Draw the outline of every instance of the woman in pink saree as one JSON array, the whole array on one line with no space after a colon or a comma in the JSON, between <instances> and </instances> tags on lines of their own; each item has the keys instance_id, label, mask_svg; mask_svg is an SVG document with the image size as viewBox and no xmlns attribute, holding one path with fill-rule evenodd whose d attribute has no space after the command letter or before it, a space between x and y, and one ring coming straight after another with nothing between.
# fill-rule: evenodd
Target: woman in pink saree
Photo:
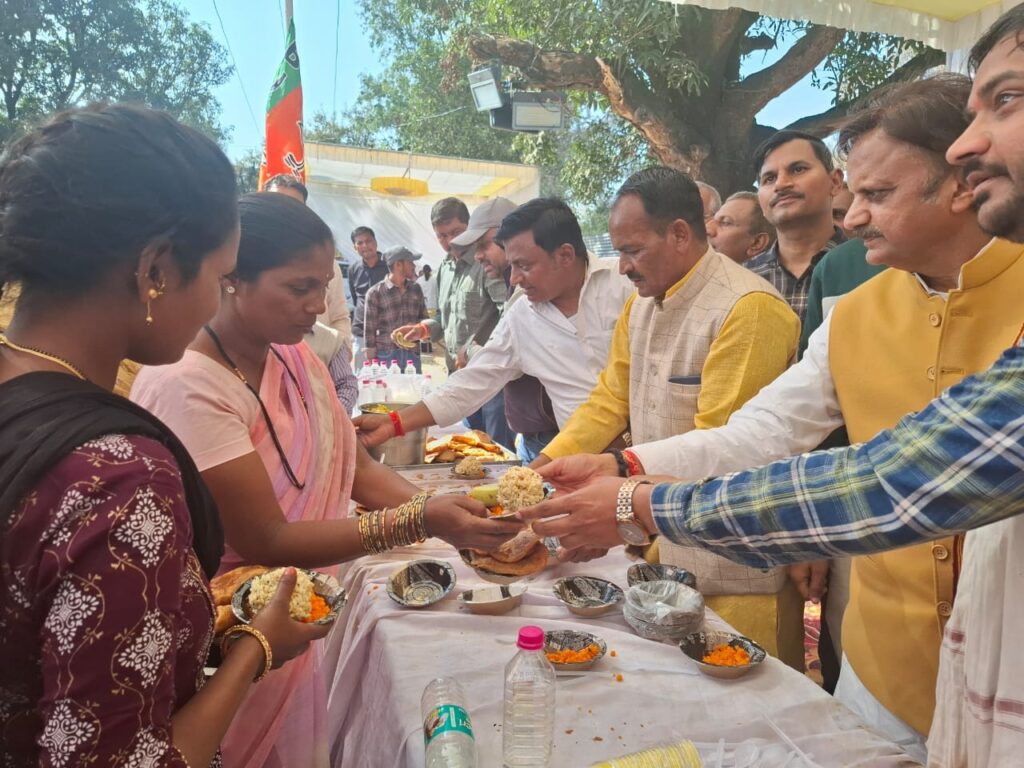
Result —
<instances>
[{"instance_id":1,"label":"woman in pink saree","mask_svg":"<svg viewBox=\"0 0 1024 768\"><path fill-rule=\"evenodd\" d=\"M326 367L301 340L323 310L326 287L333 274L334 245L329 228L314 212L287 196L261 192L240 200L241 239L236 271L223 280L221 310L197 337L178 364L142 369L133 387L131 398L166 422L187 447L218 504L225 531L226 550L220 572L248 563L272 566L288 564L324 570L365 553L356 518L349 516L350 498L371 509L398 507L420 490L368 456L337 399ZM325 715L327 688L319 655L313 652L268 676L255 696L249 696L222 745L226 767L328 766L328 731ZM494 548L517 532L520 524L487 520L483 506L463 496L438 496L426 500L423 517L428 535L442 538L459 547Z\"/></svg>"}]
</instances>

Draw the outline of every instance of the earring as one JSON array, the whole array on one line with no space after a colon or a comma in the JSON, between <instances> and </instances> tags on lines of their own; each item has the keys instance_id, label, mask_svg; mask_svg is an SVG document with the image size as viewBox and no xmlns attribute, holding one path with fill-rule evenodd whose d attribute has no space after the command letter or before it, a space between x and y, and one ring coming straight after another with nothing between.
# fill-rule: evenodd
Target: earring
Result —
<instances>
[{"instance_id":1,"label":"earring","mask_svg":"<svg viewBox=\"0 0 1024 768\"><path fill-rule=\"evenodd\" d=\"M146 307L147 311L145 320L146 325L151 326L154 321L151 311L151 302L163 295L166 283L162 276L156 287L150 287L147 292L147 298Z\"/></svg>"},{"instance_id":2,"label":"earring","mask_svg":"<svg viewBox=\"0 0 1024 768\"><path fill-rule=\"evenodd\" d=\"M234 286L233 286L228 285L225 290L228 294L232 294L232 295L236 293L236 290Z\"/></svg>"}]
</instances>

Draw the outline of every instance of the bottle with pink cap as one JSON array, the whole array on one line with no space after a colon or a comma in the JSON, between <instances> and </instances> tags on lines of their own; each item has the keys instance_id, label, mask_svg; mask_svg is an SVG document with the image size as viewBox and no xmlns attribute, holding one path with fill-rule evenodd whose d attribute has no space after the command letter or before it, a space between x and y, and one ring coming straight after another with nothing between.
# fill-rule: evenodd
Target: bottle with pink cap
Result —
<instances>
[{"instance_id":1,"label":"bottle with pink cap","mask_svg":"<svg viewBox=\"0 0 1024 768\"><path fill-rule=\"evenodd\" d=\"M553 742L555 709L555 672L544 652L544 632L539 626L525 626L520 629L517 642L519 651L507 665L505 671L503 733L503 765L507 768L542 768L550 765Z\"/></svg>"}]
</instances>

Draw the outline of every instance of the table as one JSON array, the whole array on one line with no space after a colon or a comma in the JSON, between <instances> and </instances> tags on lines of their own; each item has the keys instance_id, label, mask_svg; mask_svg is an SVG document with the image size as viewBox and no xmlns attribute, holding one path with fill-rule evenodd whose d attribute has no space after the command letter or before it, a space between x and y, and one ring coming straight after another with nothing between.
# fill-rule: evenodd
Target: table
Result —
<instances>
[{"instance_id":1,"label":"table","mask_svg":"<svg viewBox=\"0 0 1024 768\"><path fill-rule=\"evenodd\" d=\"M501 766L501 734L504 667L516 652L514 641L521 625L536 624L546 629L584 629L605 639L610 652L591 672L557 678L554 767L583 766L681 738L709 744L747 742L761 751L756 766L917 766L896 746L867 730L857 717L802 675L771 658L748 676L732 682L702 676L677 647L639 638L618 611L591 620L573 616L553 596L550 585L561 576L583 574L607 578L625 588L628 562L621 549L588 564L557 564L525 580L529 588L520 607L503 616L477 616L460 607L454 597L463 589L485 584L446 543L434 539L420 546L356 560L342 567L341 580L351 598L334 631L321 648L331 672L328 717L336 736L332 749L332 765L419 768L425 764L419 703L424 686L436 676L457 677L466 692L482 767ZM457 584L451 596L429 608L414 611L397 605L385 594L386 579L405 562L422 557L446 560L456 568ZM438 470L420 471L408 479L439 490L451 490L453 481ZM705 623L714 629L728 626L709 610ZM795 747L811 758L810 762L789 755Z\"/></svg>"}]
</instances>

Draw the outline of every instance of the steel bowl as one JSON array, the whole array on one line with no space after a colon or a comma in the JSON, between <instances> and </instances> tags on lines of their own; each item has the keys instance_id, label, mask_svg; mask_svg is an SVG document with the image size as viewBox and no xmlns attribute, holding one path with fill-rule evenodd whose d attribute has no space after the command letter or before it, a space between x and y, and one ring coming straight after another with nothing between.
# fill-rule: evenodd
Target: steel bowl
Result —
<instances>
[{"instance_id":1,"label":"steel bowl","mask_svg":"<svg viewBox=\"0 0 1024 768\"><path fill-rule=\"evenodd\" d=\"M595 617L608 612L622 602L624 595L622 589L612 582L600 578L584 576L575 576L558 579L552 586L555 595L573 614L585 617Z\"/></svg>"},{"instance_id":2,"label":"steel bowl","mask_svg":"<svg viewBox=\"0 0 1024 768\"><path fill-rule=\"evenodd\" d=\"M646 639L677 642L688 635L699 630L703 624L705 608L703 597L695 590L677 581L663 580L634 584L626 593L623 611L624 618L637 634Z\"/></svg>"},{"instance_id":3,"label":"steel bowl","mask_svg":"<svg viewBox=\"0 0 1024 768\"><path fill-rule=\"evenodd\" d=\"M506 613L520 604L523 596L528 589L526 585L515 583L509 585L480 587L463 591L457 598L458 602L466 607L473 613L485 615L498 615Z\"/></svg>"},{"instance_id":4,"label":"steel bowl","mask_svg":"<svg viewBox=\"0 0 1024 768\"><path fill-rule=\"evenodd\" d=\"M399 466L421 464L425 461L425 449L428 431L424 428L407 431L403 437L395 437L379 445L367 449L372 458L389 466ZM380 413L383 407L386 413L391 410L400 410L410 404L409 403L371 403L360 406L361 413L366 414Z\"/></svg>"},{"instance_id":5,"label":"steel bowl","mask_svg":"<svg viewBox=\"0 0 1024 768\"><path fill-rule=\"evenodd\" d=\"M703 673L711 677L722 679L735 679L745 675L765 661L767 654L763 648L748 638L732 633L719 631L695 632L684 638L679 644L680 649ZM704 663L703 656L723 643L741 648L747 652L751 659L750 663L742 666L722 666Z\"/></svg>"},{"instance_id":6,"label":"steel bowl","mask_svg":"<svg viewBox=\"0 0 1024 768\"><path fill-rule=\"evenodd\" d=\"M552 666L558 671L581 671L588 670L604 657L607 651L607 646L604 640L593 634L587 632L572 630L545 631L545 638L544 649L545 653L563 650L571 650L578 651L592 644L597 645L599 649L598 654L590 660L581 662L559 663L551 662Z\"/></svg>"},{"instance_id":7,"label":"steel bowl","mask_svg":"<svg viewBox=\"0 0 1024 768\"><path fill-rule=\"evenodd\" d=\"M391 575L387 584L387 593L396 602L404 607L415 608L423 608L438 602L453 591L456 581L456 574L451 565L444 561L425 559L411 562L403 566Z\"/></svg>"},{"instance_id":8,"label":"steel bowl","mask_svg":"<svg viewBox=\"0 0 1024 768\"><path fill-rule=\"evenodd\" d=\"M697 581L695 576L687 570L671 565L641 562L630 566L627 572L627 583L631 587L638 583L667 580L678 582L697 590Z\"/></svg>"},{"instance_id":9,"label":"steel bowl","mask_svg":"<svg viewBox=\"0 0 1024 768\"><path fill-rule=\"evenodd\" d=\"M308 569L299 569L308 575L313 583L313 591L326 601L331 610L327 615L309 624L328 625L334 621L347 602L347 596L345 591L333 576ZM248 599L253 580L259 576L254 576L244 582L233 594L231 604L234 615L240 622L248 624L253 617Z\"/></svg>"}]
</instances>

